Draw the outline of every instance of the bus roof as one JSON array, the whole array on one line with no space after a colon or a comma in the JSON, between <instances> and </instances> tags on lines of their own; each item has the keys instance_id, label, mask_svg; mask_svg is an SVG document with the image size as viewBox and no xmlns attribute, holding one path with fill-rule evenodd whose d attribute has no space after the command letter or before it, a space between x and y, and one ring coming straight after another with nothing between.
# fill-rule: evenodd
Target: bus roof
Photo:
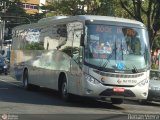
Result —
<instances>
[{"instance_id":1,"label":"bus roof","mask_svg":"<svg viewBox=\"0 0 160 120\"><path fill-rule=\"evenodd\" d=\"M124 18L114 17L110 16L106 16L92 15L79 15L74 17L77 17L83 20L95 20L110 21L117 22L121 22L124 23L122 22L126 23L137 24L142 25L144 24L138 21Z\"/></svg>"},{"instance_id":2,"label":"bus roof","mask_svg":"<svg viewBox=\"0 0 160 120\"><path fill-rule=\"evenodd\" d=\"M41 19L39 23L35 23L23 25L15 27L16 30L27 29L27 28L31 28L35 27L36 28L41 26L42 27L44 25L54 23L58 23L56 22L60 23L72 21L78 20L81 21L91 20L89 21L103 21L122 23L134 24L142 27L145 27L144 24L138 21L129 19L115 17L107 16L90 15L78 15L76 16L70 16L60 17L56 17L54 16L52 20L52 17L47 18L43 19Z\"/></svg>"}]
</instances>

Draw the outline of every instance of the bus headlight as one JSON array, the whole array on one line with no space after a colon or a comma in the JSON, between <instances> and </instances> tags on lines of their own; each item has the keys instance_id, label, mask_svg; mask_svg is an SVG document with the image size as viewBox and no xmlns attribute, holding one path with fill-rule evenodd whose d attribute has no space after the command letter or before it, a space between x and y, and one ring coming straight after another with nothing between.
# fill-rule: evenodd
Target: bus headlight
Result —
<instances>
[{"instance_id":1,"label":"bus headlight","mask_svg":"<svg viewBox=\"0 0 160 120\"><path fill-rule=\"evenodd\" d=\"M8 68L7 67L7 65L3 66L4 69Z\"/></svg>"},{"instance_id":2,"label":"bus headlight","mask_svg":"<svg viewBox=\"0 0 160 120\"><path fill-rule=\"evenodd\" d=\"M142 80L139 84L138 82L138 86L143 86L149 82L147 81L149 80L146 79Z\"/></svg>"},{"instance_id":3,"label":"bus headlight","mask_svg":"<svg viewBox=\"0 0 160 120\"><path fill-rule=\"evenodd\" d=\"M99 84L100 82L96 79L88 75L85 75L85 79L89 82L93 84Z\"/></svg>"}]
</instances>

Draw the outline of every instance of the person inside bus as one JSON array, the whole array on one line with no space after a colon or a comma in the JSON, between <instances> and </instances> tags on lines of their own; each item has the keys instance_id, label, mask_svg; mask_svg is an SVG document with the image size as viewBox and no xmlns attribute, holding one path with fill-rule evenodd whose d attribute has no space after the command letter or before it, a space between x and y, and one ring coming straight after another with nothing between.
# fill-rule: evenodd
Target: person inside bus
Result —
<instances>
[{"instance_id":1,"label":"person inside bus","mask_svg":"<svg viewBox=\"0 0 160 120\"><path fill-rule=\"evenodd\" d=\"M89 43L89 56L95 58L99 57L98 56L98 51L97 51L99 48L99 41L93 41Z\"/></svg>"},{"instance_id":2,"label":"person inside bus","mask_svg":"<svg viewBox=\"0 0 160 120\"><path fill-rule=\"evenodd\" d=\"M109 42L106 42L104 48L105 49L107 54L109 54L113 51L112 50L111 46Z\"/></svg>"},{"instance_id":3,"label":"person inside bus","mask_svg":"<svg viewBox=\"0 0 160 120\"><path fill-rule=\"evenodd\" d=\"M136 37L132 40L134 40L132 44L133 44L132 49L134 53L135 54L140 55L141 53L140 54L141 49L141 45L140 40L138 37Z\"/></svg>"},{"instance_id":4,"label":"person inside bus","mask_svg":"<svg viewBox=\"0 0 160 120\"><path fill-rule=\"evenodd\" d=\"M140 51L141 53L141 48L140 37L139 39L138 34L136 31L135 34L131 36L132 35L126 35L125 39L127 44L127 50L130 52L128 53L134 54L138 54L136 55L141 54Z\"/></svg>"}]
</instances>

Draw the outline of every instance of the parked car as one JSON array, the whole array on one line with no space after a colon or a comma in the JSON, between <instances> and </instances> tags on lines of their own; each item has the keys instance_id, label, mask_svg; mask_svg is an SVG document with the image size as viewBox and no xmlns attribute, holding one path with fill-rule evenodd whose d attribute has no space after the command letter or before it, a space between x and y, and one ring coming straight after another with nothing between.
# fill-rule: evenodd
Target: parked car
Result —
<instances>
[{"instance_id":1,"label":"parked car","mask_svg":"<svg viewBox=\"0 0 160 120\"><path fill-rule=\"evenodd\" d=\"M160 70L152 70L151 69L150 74L149 88L147 100L139 101L141 104L144 104L150 101L153 101L160 102Z\"/></svg>"},{"instance_id":2,"label":"parked car","mask_svg":"<svg viewBox=\"0 0 160 120\"><path fill-rule=\"evenodd\" d=\"M0 74L3 73L6 75L8 74L9 68L9 64L8 60L4 58L1 56L0 57Z\"/></svg>"},{"instance_id":3,"label":"parked car","mask_svg":"<svg viewBox=\"0 0 160 120\"><path fill-rule=\"evenodd\" d=\"M148 96L147 101L160 101L160 70L151 70L150 73L150 81L149 88L149 92Z\"/></svg>"}]
</instances>

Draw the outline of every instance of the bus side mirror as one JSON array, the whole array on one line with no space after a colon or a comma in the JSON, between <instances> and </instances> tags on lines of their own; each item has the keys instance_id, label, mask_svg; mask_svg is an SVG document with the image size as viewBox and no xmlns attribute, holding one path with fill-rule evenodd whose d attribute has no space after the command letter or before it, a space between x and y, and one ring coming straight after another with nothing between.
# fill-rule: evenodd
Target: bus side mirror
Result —
<instances>
[{"instance_id":1,"label":"bus side mirror","mask_svg":"<svg viewBox=\"0 0 160 120\"><path fill-rule=\"evenodd\" d=\"M80 46L84 46L84 34L81 35Z\"/></svg>"}]
</instances>

